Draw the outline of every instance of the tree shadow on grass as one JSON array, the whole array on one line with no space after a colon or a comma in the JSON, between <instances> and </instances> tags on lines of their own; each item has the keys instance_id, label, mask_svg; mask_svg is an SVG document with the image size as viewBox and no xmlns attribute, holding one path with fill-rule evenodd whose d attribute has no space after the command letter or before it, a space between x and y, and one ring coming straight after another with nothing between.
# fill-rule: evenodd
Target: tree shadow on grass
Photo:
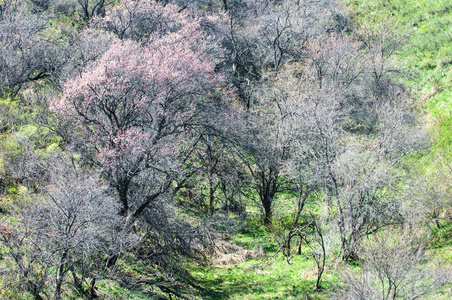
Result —
<instances>
[{"instance_id":1,"label":"tree shadow on grass","mask_svg":"<svg viewBox=\"0 0 452 300\"><path fill-rule=\"evenodd\" d=\"M315 279L296 282L286 279L283 274L278 275L261 269L262 275L255 271L250 271L240 270L236 273L227 271L225 274L223 269L219 269L215 279L197 279L197 285L201 287L199 296L203 299L283 299L328 299L327 290L334 287L334 283L324 282L325 289L321 291L315 292L313 288L315 287Z\"/></svg>"}]
</instances>

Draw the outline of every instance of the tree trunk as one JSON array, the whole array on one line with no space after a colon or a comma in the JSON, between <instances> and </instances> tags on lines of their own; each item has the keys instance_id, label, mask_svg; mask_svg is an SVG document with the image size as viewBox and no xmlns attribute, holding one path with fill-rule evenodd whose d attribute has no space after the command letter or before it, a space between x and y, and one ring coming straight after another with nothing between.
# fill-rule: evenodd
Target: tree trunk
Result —
<instances>
[{"instance_id":1,"label":"tree trunk","mask_svg":"<svg viewBox=\"0 0 452 300\"><path fill-rule=\"evenodd\" d=\"M213 178L213 174L209 174L209 207L210 215L212 216L214 212L214 209L215 199L214 195L217 189L219 184L217 183L215 186Z\"/></svg>"},{"instance_id":2,"label":"tree trunk","mask_svg":"<svg viewBox=\"0 0 452 300\"><path fill-rule=\"evenodd\" d=\"M343 208L342 204L339 198L339 192L337 182L334 176L331 173L330 175L333 185L333 190L334 196L338 210L338 219L337 223L339 230L341 238L341 243L342 261L356 261L358 258L356 254L353 250L351 245L352 245L350 239L347 239L347 235L345 225L345 220Z\"/></svg>"},{"instance_id":3,"label":"tree trunk","mask_svg":"<svg viewBox=\"0 0 452 300\"><path fill-rule=\"evenodd\" d=\"M273 216L272 207L272 203L275 195L277 191L277 187L278 173L277 169L271 166L267 175L263 170L261 173L261 179L260 196L261 202L263 206L265 214L264 219L264 225L268 226L272 224L272 214Z\"/></svg>"},{"instance_id":4,"label":"tree trunk","mask_svg":"<svg viewBox=\"0 0 452 300\"><path fill-rule=\"evenodd\" d=\"M272 223L272 209L271 205L272 203L273 197L267 196L262 199L262 203L264 208L265 215L264 218L264 225L271 225Z\"/></svg>"},{"instance_id":5,"label":"tree trunk","mask_svg":"<svg viewBox=\"0 0 452 300\"><path fill-rule=\"evenodd\" d=\"M92 298L97 298L96 290L95 286L96 280L96 278L93 278L90 285L90 294Z\"/></svg>"},{"instance_id":6,"label":"tree trunk","mask_svg":"<svg viewBox=\"0 0 452 300\"><path fill-rule=\"evenodd\" d=\"M83 288L82 281L77 275L72 266L70 269L73 279L75 288L81 292L83 293L84 292Z\"/></svg>"},{"instance_id":7,"label":"tree trunk","mask_svg":"<svg viewBox=\"0 0 452 300\"><path fill-rule=\"evenodd\" d=\"M60 266L58 269L58 271L56 283L54 295L54 299L56 300L60 300L61 298L61 289L64 277L66 273L65 267L67 255L68 255L67 250L65 250L61 258L60 262Z\"/></svg>"},{"instance_id":8,"label":"tree trunk","mask_svg":"<svg viewBox=\"0 0 452 300\"><path fill-rule=\"evenodd\" d=\"M121 209L120 207L119 215L124 217L128 217L129 213L128 193L129 185L130 185L130 181L126 180L116 186L119 195L119 199L121 204Z\"/></svg>"}]
</instances>

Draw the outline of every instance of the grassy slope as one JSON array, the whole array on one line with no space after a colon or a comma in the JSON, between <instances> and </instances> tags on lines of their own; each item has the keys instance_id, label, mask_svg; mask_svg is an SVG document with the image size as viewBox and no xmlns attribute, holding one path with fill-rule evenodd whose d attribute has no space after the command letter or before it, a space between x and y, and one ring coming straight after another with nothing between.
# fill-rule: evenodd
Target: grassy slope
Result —
<instances>
[{"instance_id":1,"label":"grassy slope","mask_svg":"<svg viewBox=\"0 0 452 300\"><path fill-rule=\"evenodd\" d=\"M341 267L328 263L322 280L323 291L317 293L313 291L317 277L317 270L315 262L310 256L309 248L304 248L301 255L294 255L290 265L282 254L272 258L277 248L275 240L275 232L256 231L252 232L249 231L243 234L238 234L232 238L235 243L249 249L256 245L262 245L266 253L266 258L251 260L242 263L220 266L212 266L207 269L201 268L194 268L191 273L198 281L199 285L206 289L200 296L204 299L322 299L328 299L328 293L334 290L339 284L336 267Z\"/></svg>"},{"instance_id":2,"label":"grassy slope","mask_svg":"<svg viewBox=\"0 0 452 300\"><path fill-rule=\"evenodd\" d=\"M383 23L389 23L395 34L404 38L405 43L399 52L397 58L404 66L410 75L405 77L405 81L412 91L419 105L423 108L433 133L436 138L433 149L442 151L451 154L450 150L452 143L452 29L452 0L343 0L354 16L354 21L367 27Z\"/></svg>"},{"instance_id":3,"label":"grassy slope","mask_svg":"<svg viewBox=\"0 0 452 300\"><path fill-rule=\"evenodd\" d=\"M405 37L405 43L397 55L398 60L412 76L404 78L405 84L412 90L415 101L423 111L427 127L432 135L432 143L425 155L417 157L419 161L415 162L433 191L443 196L449 207L452 194L451 176L452 164L452 0L343 0L346 6L351 10L355 23L369 27L382 23L391 23L395 34ZM435 228L433 232L433 243L436 253L452 262L452 224L445 223L441 229Z\"/></svg>"}]
</instances>

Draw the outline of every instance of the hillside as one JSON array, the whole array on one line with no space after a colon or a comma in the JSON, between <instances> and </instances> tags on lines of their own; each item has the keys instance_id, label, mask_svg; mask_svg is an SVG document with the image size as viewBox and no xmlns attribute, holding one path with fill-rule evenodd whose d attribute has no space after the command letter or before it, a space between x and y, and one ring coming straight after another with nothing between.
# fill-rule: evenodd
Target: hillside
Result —
<instances>
[{"instance_id":1,"label":"hillside","mask_svg":"<svg viewBox=\"0 0 452 300\"><path fill-rule=\"evenodd\" d=\"M142 0L0 0L0 299L451 299L452 266L452 1L358 0L257 0L172 0L166 1Z\"/></svg>"},{"instance_id":2,"label":"hillside","mask_svg":"<svg viewBox=\"0 0 452 300\"><path fill-rule=\"evenodd\" d=\"M427 118L427 126L432 126L434 135L437 134L435 144L444 151L449 152L451 140L450 128L451 102L452 68L450 59L452 52L452 39L451 26L452 18L452 1L367 1L345 1L346 6L350 8L354 15L353 19L359 24L367 28L384 25L394 32L402 45L397 54L397 61L402 65L405 72L402 76L404 81L412 91L416 100L416 104L423 108Z\"/></svg>"}]
</instances>

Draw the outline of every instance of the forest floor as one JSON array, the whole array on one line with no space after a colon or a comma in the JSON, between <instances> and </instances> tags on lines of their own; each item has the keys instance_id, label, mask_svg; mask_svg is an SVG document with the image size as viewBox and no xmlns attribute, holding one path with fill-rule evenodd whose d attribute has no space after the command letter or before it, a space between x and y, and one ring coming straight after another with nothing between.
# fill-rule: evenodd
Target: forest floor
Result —
<instances>
[{"instance_id":1,"label":"forest floor","mask_svg":"<svg viewBox=\"0 0 452 300\"><path fill-rule=\"evenodd\" d=\"M246 249L255 249L259 247L266 253L263 257L238 261L232 260L226 263L214 264L207 267L201 266L191 268L191 275L196 279L197 283L202 289L198 296L202 299L329 299L341 290L347 279L347 275L350 270L359 271L358 267L343 262L338 254L328 256L321 283L323 289L317 292L315 288L318 272L316 262L311 256L309 247L303 246L300 256L297 252L297 249L293 249L293 255L290 261L281 252L274 256L279 247L276 239L275 232L254 232L240 233L230 237L229 241L241 246ZM438 242L428 251L432 256L441 260L446 264L452 263L452 245L447 243L440 243L441 235L445 236L451 234L450 229L443 228L435 233L433 240ZM449 283L434 294L422 299L452 299L452 283Z\"/></svg>"},{"instance_id":2,"label":"forest floor","mask_svg":"<svg viewBox=\"0 0 452 300\"><path fill-rule=\"evenodd\" d=\"M323 291L314 291L317 278L317 264L310 256L308 247L303 247L300 256L296 252L296 248L290 261L281 252L275 254L279 247L272 233L254 233L238 234L230 238L234 243L250 250L258 248L263 249L264 256L257 258L240 261L223 261L219 264L215 263L208 267L196 267L192 269L192 275L204 289L200 296L204 299L328 299L328 294L338 289L340 285L337 268L341 268L341 263L337 264L336 260L328 262L322 280Z\"/></svg>"}]
</instances>

